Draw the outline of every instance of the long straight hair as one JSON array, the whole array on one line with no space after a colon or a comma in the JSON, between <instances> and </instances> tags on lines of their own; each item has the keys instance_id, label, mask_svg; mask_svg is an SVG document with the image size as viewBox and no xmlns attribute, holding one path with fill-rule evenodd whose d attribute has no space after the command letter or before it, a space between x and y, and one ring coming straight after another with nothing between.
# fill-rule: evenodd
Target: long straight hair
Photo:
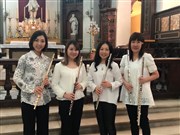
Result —
<instances>
[{"instance_id":1,"label":"long straight hair","mask_svg":"<svg viewBox=\"0 0 180 135\"><path fill-rule=\"evenodd\" d=\"M143 43L139 52L138 58L140 59L143 55L144 53L144 47L145 49L144 42L144 37L141 33L135 32L130 36L128 47L129 47L129 51L130 59L131 60L133 61L133 53L131 47L131 42L133 41L137 41L135 40L139 41L143 42Z\"/></svg>"},{"instance_id":2,"label":"long straight hair","mask_svg":"<svg viewBox=\"0 0 180 135\"><path fill-rule=\"evenodd\" d=\"M65 48L65 53L64 58L62 62L63 65L68 65L69 61L68 58L67 51L70 45L74 45L74 46L76 49L77 51L78 49L79 53L78 55L74 60L76 63L78 67L80 63L80 47L78 43L76 43L78 42L74 40L70 40L67 44Z\"/></svg>"}]
</instances>

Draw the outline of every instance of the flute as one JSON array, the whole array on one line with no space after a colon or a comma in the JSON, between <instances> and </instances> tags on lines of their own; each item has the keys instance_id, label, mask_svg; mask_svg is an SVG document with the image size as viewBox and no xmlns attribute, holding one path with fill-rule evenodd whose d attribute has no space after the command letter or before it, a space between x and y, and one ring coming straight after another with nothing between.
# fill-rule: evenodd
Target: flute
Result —
<instances>
[{"instance_id":1,"label":"flute","mask_svg":"<svg viewBox=\"0 0 180 135\"><path fill-rule=\"evenodd\" d=\"M82 60L83 58L81 56L80 63L77 76L75 82L75 84L77 83L79 78L81 66L82 66ZM71 115L73 105L74 101L75 100L71 100L71 102L69 110L69 115ZM75 89L75 85L74 87L73 91L74 95L76 90Z\"/></svg>"},{"instance_id":2,"label":"flute","mask_svg":"<svg viewBox=\"0 0 180 135\"><path fill-rule=\"evenodd\" d=\"M138 127L140 124L140 120L141 110L141 106L142 98L141 100L142 96L142 84L139 85L138 99L138 111L137 109L138 113L138 119L137 117L138 121ZM144 66L144 57L142 57L142 65L141 76L143 76Z\"/></svg>"},{"instance_id":3,"label":"flute","mask_svg":"<svg viewBox=\"0 0 180 135\"><path fill-rule=\"evenodd\" d=\"M130 60L129 51L127 48L127 56L128 70L128 82L130 82L130 69L129 64ZM129 101L131 104L132 100L132 91L129 91L128 93L129 97Z\"/></svg>"},{"instance_id":4,"label":"flute","mask_svg":"<svg viewBox=\"0 0 180 135\"><path fill-rule=\"evenodd\" d=\"M53 61L55 54L53 54L51 60L47 71L44 77L45 77L48 75ZM38 95L35 102L34 106L34 110L35 110L41 97L42 96ZM43 81L41 85L42 87L43 89L44 87ZM42 79L44 80L45 78Z\"/></svg>"},{"instance_id":5,"label":"flute","mask_svg":"<svg viewBox=\"0 0 180 135\"><path fill-rule=\"evenodd\" d=\"M112 56L112 55L111 53L108 59L108 62L105 73L103 77L101 82L105 80L107 73L110 62L110 60ZM96 104L96 110L97 110L99 103L100 96L98 95L97 101Z\"/></svg>"}]
</instances>

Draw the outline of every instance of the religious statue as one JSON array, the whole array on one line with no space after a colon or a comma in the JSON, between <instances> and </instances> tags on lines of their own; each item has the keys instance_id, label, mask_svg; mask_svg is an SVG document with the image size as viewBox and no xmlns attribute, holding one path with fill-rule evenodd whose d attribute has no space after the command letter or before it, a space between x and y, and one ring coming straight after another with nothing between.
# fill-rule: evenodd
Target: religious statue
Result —
<instances>
[{"instance_id":1,"label":"religious statue","mask_svg":"<svg viewBox=\"0 0 180 135\"><path fill-rule=\"evenodd\" d=\"M24 7L28 7L28 11L30 16L30 19L35 19L36 17L38 8L40 7L37 1L38 0L29 0L28 4Z\"/></svg>"},{"instance_id":2,"label":"religious statue","mask_svg":"<svg viewBox=\"0 0 180 135\"><path fill-rule=\"evenodd\" d=\"M71 25L71 31L72 31L71 35L77 35L78 33L78 21L76 17L75 18L75 14L72 14L71 19L70 17L69 21Z\"/></svg>"}]
</instances>

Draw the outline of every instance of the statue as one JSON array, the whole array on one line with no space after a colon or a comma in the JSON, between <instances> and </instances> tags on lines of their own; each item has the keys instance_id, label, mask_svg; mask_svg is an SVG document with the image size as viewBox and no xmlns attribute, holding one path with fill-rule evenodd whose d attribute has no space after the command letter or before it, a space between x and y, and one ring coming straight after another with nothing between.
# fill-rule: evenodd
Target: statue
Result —
<instances>
[{"instance_id":1,"label":"statue","mask_svg":"<svg viewBox=\"0 0 180 135\"><path fill-rule=\"evenodd\" d=\"M71 31L72 31L71 35L77 35L78 33L78 21L76 17L75 18L75 14L72 14L71 19L70 17L69 21L71 25Z\"/></svg>"},{"instance_id":2,"label":"statue","mask_svg":"<svg viewBox=\"0 0 180 135\"><path fill-rule=\"evenodd\" d=\"M38 8L40 7L37 1L38 0L29 0L28 4L24 7L28 7L28 11L30 16L30 19L35 19L36 17Z\"/></svg>"}]
</instances>

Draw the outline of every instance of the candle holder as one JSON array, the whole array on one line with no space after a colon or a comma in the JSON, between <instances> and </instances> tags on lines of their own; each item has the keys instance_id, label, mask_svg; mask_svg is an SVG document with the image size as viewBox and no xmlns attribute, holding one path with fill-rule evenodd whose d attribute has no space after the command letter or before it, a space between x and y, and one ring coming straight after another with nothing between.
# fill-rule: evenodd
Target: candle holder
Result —
<instances>
[{"instance_id":1,"label":"candle holder","mask_svg":"<svg viewBox=\"0 0 180 135\"><path fill-rule=\"evenodd\" d=\"M96 51L95 46L95 35L97 35L98 34L100 29L99 28L97 24L95 23L97 22L92 22L91 21L90 26L88 33L90 34L91 38L91 48L92 50L90 51Z\"/></svg>"},{"instance_id":2,"label":"candle holder","mask_svg":"<svg viewBox=\"0 0 180 135\"><path fill-rule=\"evenodd\" d=\"M19 28L19 18L16 18L16 30L15 37L17 38L21 37L21 34Z\"/></svg>"},{"instance_id":3,"label":"candle holder","mask_svg":"<svg viewBox=\"0 0 180 135\"><path fill-rule=\"evenodd\" d=\"M50 37L51 37L50 30L50 19L48 19L47 22L48 22L47 27L47 36Z\"/></svg>"},{"instance_id":4,"label":"candle holder","mask_svg":"<svg viewBox=\"0 0 180 135\"><path fill-rule=\"evenodd\" d=\"M7 19L9 20L8 33L8 37L11 38L13 37L12 34L11 21L12 18L10 17Z\"/></svg>"},{"instance_id":5,"label":"candle holder","mask_svg":"<svg viewBox=\"0 0 180 135\"><path fill-rule=\"evenodd\" d=\"M99 32L99 28L97 24L95 23L97 22L92 22L91 21L90 26L88 33L90 34L91 40L91 45L90 50L91 48L90 55L90 59L92 59L93 61L95 54L96 51L95 46L95 34L96 36Z\"/></svg>"}]
</instances>

